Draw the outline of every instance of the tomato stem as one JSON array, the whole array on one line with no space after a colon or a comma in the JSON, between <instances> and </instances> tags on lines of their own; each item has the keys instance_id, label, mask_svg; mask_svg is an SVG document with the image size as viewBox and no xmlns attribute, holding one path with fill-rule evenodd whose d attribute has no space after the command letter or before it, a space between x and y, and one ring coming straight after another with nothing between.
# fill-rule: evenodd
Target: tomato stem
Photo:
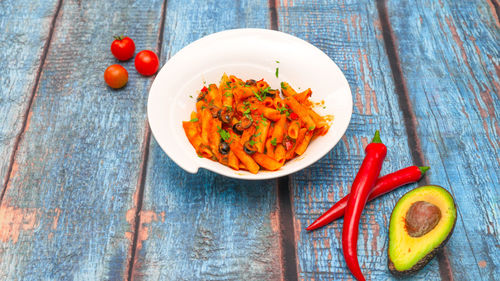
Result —
<instances>
[{"instance_id":1,"label":"tomato stem","mask_svg":"<svg viewBox=\"0 0 500 281\"><path fill-rule=\"evenodd\" d=\"M124 39L124 35L123 34L121 35L117 35L113 36L115 40L123 40Z\"/></svg>"}]
</instances>

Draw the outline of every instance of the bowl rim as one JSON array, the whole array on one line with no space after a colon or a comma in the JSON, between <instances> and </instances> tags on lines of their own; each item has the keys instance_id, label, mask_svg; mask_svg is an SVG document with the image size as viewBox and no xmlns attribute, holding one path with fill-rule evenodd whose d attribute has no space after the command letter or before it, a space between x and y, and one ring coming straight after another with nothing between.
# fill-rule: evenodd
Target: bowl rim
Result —
<instances>
[{"instance_id":1,"label":"bowl rim","mask_svg":"<svg viewBox=\"0 0 500 281\"><path fill-rule=\"evenodd\" d=\"M169 158L181 168L189 173L196 174L200 168L202 168L227 177L244 180L261 180L272 179L290 175L306 168L315 163L329 153L338 143L346 131L352 118L353 107L352 92L349 84L343 72L331 58L316 46L302 39L284 32L274 30L258 28L238 28L219 31L200 38L192 42L185 46L172 56L161 68L158 72L151 86L148 94L147 113L148 121L152 134L155 138L158 144ZM160 142L157 136L155 123L156 118L152 117L151 106L152 108L152 96L159 82L160 73L176 61L176 58L181 57L185 53L196 47L207 40L213 40L222 37L237 35L241 37L242 33L249 33L246 35L261 35L267 33L296 41L318 52L328 60L332 65L341 75L341 79L347 88L350 97L348 100L349 105L346 109L347 113L347 122L336 128L336 131L342 131L338 138L329 145L329 149L311 156L305 164L288 170L266 171L261 170L256 174L252 174L246 171L235 171L231 174L217 168L220 163L212 161L209 165L203 165L204 163L197 161L190 168L182 164L172 155L168 153L169 149L166 148L164 143Z\"/></svg>"}]
</instances>

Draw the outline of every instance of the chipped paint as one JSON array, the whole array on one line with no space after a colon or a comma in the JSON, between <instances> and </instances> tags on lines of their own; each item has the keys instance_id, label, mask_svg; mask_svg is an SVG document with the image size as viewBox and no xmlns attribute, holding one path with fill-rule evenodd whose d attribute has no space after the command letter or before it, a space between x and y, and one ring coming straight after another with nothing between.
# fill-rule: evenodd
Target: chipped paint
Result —
<instances>
[{"instance_id":1,"label":"chipped paint","mask_svg":"<svg viewBox=\"0 0 500 281\"><path fill-rule=\"evenodd\" d=\"M11 241L15 244L18 240L21 233L21 231L29 231L34 229L37 225L37 209L33 208L16 208L5 203L0 206L0 241L4 243Z\"/></svg>"},{"instance_id":2,"label":"chipped paint","mask_svg":"<svg viewBox=\"0 0 500 281\"><path fill-rule=\"evenodd\" d=\"M279 211L279 207L277 205L276 209L271 212L270 213L270 224L271 230L275 233L279 233L280 229Z\"/></svg>"},{"instance_id":3,"label":"chipped paint","mask_svg":"<svg viewBox=\"0 0 500 281\"><path fill-rule=\"evenodd\" d=\"M62 211L58 208L56 208L54 209L55 215L53 219L52 226L52 230L55 230L57 228L58 222L61 212Z\"/></svg>"},{"instance_id":4,"label":"chipped paint","mask_svg":"<svg viewBox=\"0 0 500 281\"><path fill-rule=\"evenodd\" d=\"M487 262L484 260L482 260L478 262L478 266L481 268L485 268L487 266Z\"/></svg>"}]
</instances>

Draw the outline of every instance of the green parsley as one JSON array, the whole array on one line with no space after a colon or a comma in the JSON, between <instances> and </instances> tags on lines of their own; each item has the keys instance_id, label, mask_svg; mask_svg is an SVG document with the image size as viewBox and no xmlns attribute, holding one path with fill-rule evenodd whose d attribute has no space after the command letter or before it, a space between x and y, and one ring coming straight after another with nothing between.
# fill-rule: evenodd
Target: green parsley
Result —
<instances>
[{"instance_id":1,"label":"green parsley","mask_svg":"<svg viewBox=\"0 0 500 281\"><path fill-rule=\"evenodd\" d=\"M231 87L231 82L229 81L225 83L227 84L226 85L229 87Z\"/></svg>"},{"instance_id":2,"label":"green parsley","mask_svg":"<svg viewBox=\"0 0 500 281\"><path fill-rule=\"evenodd\" d=\"M287 114L287 116L289 115L288 110L286 107L278 107L276 108L280 113L281 114L285 114L283 113Z\"/></svg>"},{"instance_id":3,"label":"green parsley","mask_svg":"<svg viewBox=\"0 0 500 281\"><path fill-rule=\"evenodd\" d=\"M281 88L286 90L287 88L284 83L285 82L281 82Z\"/></svg>"},{"instance_id":4,"label":"green parsley","mask_svg":"<svg viewBox=\"0 0 500 281\"><path fill-rule=\"evenodd\" d=\"M263 97L258 93L252 90L253 93L259 101L263 101L265 97Z\"/></svg>"},{"instance_id":5,"label":"green parsley","mask_svg":"<svg viewBox=\"0 0 500 281\"><path fill-rule=\"evenodd\" d=\"M267 120L263 115L262 113L261 115L261 119L262 119L261 123L262 121L266 122L267 122ZM265 124L264 122L263 124Z\"/></svg>"},{"instance_id":6,"label":"green parsley","mask_svg":"<svg viewBox=\"0 0 500 281\"><path fill-rule=\"evenodd\" d=\"M315 128L315 126L311 126L307 129L310 131L314 130Z\"/></svg>"},{"instance_id":7,"label":"green parsley","mask_svg":"<svg viewBox=\"0 0 500 281\"><path fill-rule=\"evenodd\" d=\"M275 75L277 79L279 76L279 69L277 66L276 68Z\"/></svg>"},{"instance_id":8,"label":"green parsley","mask_svg":"<svg viewBox=\"0 0 500 281\"><path fill-rule=\"evenodd\" d=\"M251 87L251 85L249 85L245 84L244 87Z\"/></svg>"},{"instance_id":9,"label":"green parsley","mask_svg":"<svg viewBox=\"0 0 500 281\"><path fill-rule=\"evenodd\" d=\"M251 115L247 113L243 115L245 116L245 117L252 121L253 121L253 119Z\"/></svg>"},{"instance_id":10,"label":"green parsley","mask_svg":"<svg viewBox=\"0 0 500 281\"><path fill-rule=\"evenodd\" d=\"M271 145L276 146L277 144L277 139L275 138L274 137L271 141Z\"/></svg>"},{"instance_id":11,"label":"green parsley","mask_svg":"<svg viewBox=\"0 0 500 281\"><path fill-rule=\"evenodd\" d=\"M279 63L281 62L277 60L274 62Z\"/></svg>"},{"instance_id":12,"label":"green parsley","mask_svg":"<svg viewBox=\"0 0 500 281\"><path fill-rule=\"evenodd\" d=\"M227 111L233 111L233 110L232 106L228 105L224 105L224 107L225 107Z\"/></svg>"},{"instance_id":13,"label":"green parsley","mask_svg":"<svg viewBox=\"0 0 500 281\"><path fill-rule=\"evenodd\" d=\"M255 145L255 141L252 139L248 141L249 145L253 145L251 146Z\"/></svg>"},{"instance_id":14,"label":"green parsley","mask_svg":"<svg viewBox=\"0 0 500 281\"><path fill-rule=\"evenodd\" d=\"M260 136L262 132L258 132L260 133L254 135L254 137L256 137Z\"/></svg>"},{"instance_id":15,"label":"green parsley","mask_svg":"<svg viewBox=\"0 0 500 281\"><path fill-rule=\"evenodd\" d=\"M203 105L202 107L201 105L201 109L205 109L207 107Z\"/></svg>"},{"instance_id":16,"label":"green parsley","mask_svg":"<svg viewBox=\"0 0 500 281\"><path fill-rule=\"evenodd\" d=\"M218 126L217 125L218 131L218 132L221 137L224 141L228 140L230 138L230 134L225 130L221 128Z\"/></svg>"},{"instance_id":17,"label":"green parsley","mask_svg":"<svg viewBox=\"0 0 500 281\"><path fill-rule=\"evenodd\" d=\"M251 113L251 111L249 108L247 109L242 113L245 115L247 115Z\"/></svg>"},{"instance_id":18,"label":"green parsley","mask_svg":"<svg viewBox=\"0 0 500 281\"><path fill-rule=\"evenodd\" d=\"M230 92L225 92L224 95L226 97L231 97L234 95Z\"/></svg>"},{"instance_id":19,"label":"green parsley","mask_svg":"<svg viewBox=\"0 0 500 281\"><path fill-rule=\"evenodd\" d=\"M191 95L188 97L193 98L193 96Z\"/></svg>"},{"instance_id":20,"label":"green parsley","mask_svg":"<svg viewBox=\"0 0 500 281\"><path fill-rule=\"evenodd\" d=\"M194 118L189 121L191 122L197 122L200 120L198 118Z\"/></svg>"}]
</instances>

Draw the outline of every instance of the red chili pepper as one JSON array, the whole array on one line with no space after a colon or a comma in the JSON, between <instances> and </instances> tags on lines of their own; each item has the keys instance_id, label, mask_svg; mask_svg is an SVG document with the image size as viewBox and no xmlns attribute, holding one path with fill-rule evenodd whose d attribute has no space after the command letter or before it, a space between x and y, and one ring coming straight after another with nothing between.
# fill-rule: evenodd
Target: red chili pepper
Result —
<instances>
[{"instance_id":1,"label":"red chili pepper","mask_svg":"<svg viewBox=\"0 0 500 281\"><path fill-rule=\"evenodd\" d=\"M395 189L404 185L418 181L425 174L429 167L410 166L379 178L376 182L371 193L368 198L368 202ZM331 222L343 216L348 202L349 195L346 195L310 225L305 230L314 230L326 225Z\"/></svg>"},{"instance_id":2,"label":"red chili pepper","mask_svg":"<svg viewBox=\"0 0 500 281\"><path fill-rule=\"evenodd\" d=\"M208 92L208 89L205 85L201 90L201 92Z\"/></svg>"},{"instance_id":3,"label":"red chili pepper","mask_svg":"<svg viewBox=\"0 0 500 281\"><path fill-rule=\"evenodd\" d=\"M347 265L354 277L359 280L365 280L360 268L357 256L357 252L358 228L361 215L370 193L378 177L387 152L387 148L381 141L378 129L371 143L365 149L366 155L355 178L351 188L351 192L349 196L348 203L346 208L342 234L342 245L344 257Z\"/></svg>"},{"instance_id":4,"label":"red chili pepper","mask_svg":"<svg viewBox=\"0 0 500 281\"><path fill-rule=\"evenodd\" d=\"M294 112L290 113L290 119L293 120L298 120L299 118L298 114Z\"/></svg>"}]
</instances>

